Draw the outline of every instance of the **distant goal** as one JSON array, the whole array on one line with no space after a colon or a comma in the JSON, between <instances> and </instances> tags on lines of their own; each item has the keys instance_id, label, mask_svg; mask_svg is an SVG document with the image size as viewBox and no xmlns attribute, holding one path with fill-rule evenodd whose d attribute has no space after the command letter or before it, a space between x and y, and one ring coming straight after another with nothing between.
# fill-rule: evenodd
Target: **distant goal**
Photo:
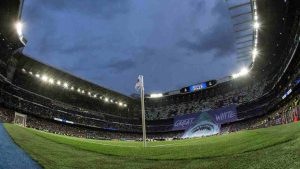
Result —
<instances>
[{"instance_id":1,"label":"distant goal","mask_svg":"<svg viewBox=\"0 0 300 169\"><path fill-rule=\"evenodd\" d=\"M15 112L14 120L14 124L20 125L21 126L26 127L26 125L27 115Z\"/></svg>"}]
</instances>

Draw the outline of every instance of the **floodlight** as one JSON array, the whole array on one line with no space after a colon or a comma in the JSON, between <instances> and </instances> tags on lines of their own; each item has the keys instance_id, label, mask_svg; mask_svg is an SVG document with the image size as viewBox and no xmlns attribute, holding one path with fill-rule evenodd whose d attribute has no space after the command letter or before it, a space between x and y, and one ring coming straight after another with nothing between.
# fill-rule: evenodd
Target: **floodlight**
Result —
<instances>
[{"instance_id":1,"label":"floodlight","mask_svg":"<svg viewBox=\"0 0 300 169\"><path fill-rule=\"evenodd\" d=\"M48 82L51 84L54 84L54 79L50 78L49 78Z\"/></svg>"},{"instance_id":2,"label":"floodlight","mask_svg":"<svg viewBox=\"0 0 300 169\"><path fill-rule=\"evenodd\" d=\"M260 25L258 22L255 22L253 25L253 26L255 29L259 29Z\"/></svg>"},{"instance_id":3,"label":"floodlight","mask_svg":"<svg viewBox=\"0 0 300 169\"><path fill-rule=\"evenodd\" d=\"M124 104L124 107L127 107L127 104Z\"/></svg>"},{"instance_id":4,"label":"floodlight","mask_svg":"<svg viewBox=\"0 0 300 169\"><path fill-rule=\"evenodd\" d=\"M258 52L256 48L252 51L252 53L253 59L254 57L255 59L258 54Z\"/></svg>"},{"instance_id":5,"label":"floodlight","mask_svg":"<svg viewBox=\"0 0 300 169\"><path fill-rule=\"evenodd\" d=\"M96 98L97 96L97 94L93 94L95 95L92 97Z\"/></svg>"},{"instance_id":6,"label":"floodlight","mask_svg":"<svg viewBox=\"0 0 300 169\"><path fill-rule=\"evenodd\" d=\"M234 74L233 73L232 78L234 78L234 79L239 77L239 74Z\"/></svg>"},{"instance_id":7,"label":"floodlight","mask_svg":"<svg viewBox=\"0 0 300 169\"><path fill-rule=\"evenodd\" d=\"M158 98L163 97L163 94L161 93L153 93L155 94L150 94L150 98Z\"/></svg>"},{"instance_id":8,"label":"floodlight","mask_svg":"<svg viewBox=\"0 0 300 169\"><path fill-rule=\"evenodd\" d=\"M84 94L85 94L85 91L83 89L81 93Z\"/></svg>"},{"instance_id":9,"label":"floodlight","mask_svg":"<svg viewBox=\"0 0 300 169\"><path fill-rule=\"evenodd\" d=\"M123 106L123 103L121 102L119 102L119 106Z\"/></svg>"},{"instance_id":10,"label":"floodlight","mask_svg":"<svg viewBox=\"0 0 300 169\"><path fill-rule=\"evenodd\" d=\"M48 80L48 76L47 75L43 75L41 79L43 80L41 81L47 82Z\"/></svg>"},{"instance_id":11,"label":"floodlight","mask_svg":"<svg viewBox=\"0 0 300 169\"><path fill-rule=\"evenodd\" d=\"M247 75L249 72L249 68L248 70L245 66L244 68L242 68L240 72L232 75L232 78L235 79L241 76Z\"/></svg>"},{"instance_id":12,"label":"floodlight","mask_svg":"<svg viewBox=\"0 0 300 169\"><path fill-rule=\"evenodd\" d=\"M27 71L23 68L22 67L22 72L26 73L25 72Z\"/></svg>"},{"instance_id":13,"label":"floodlight","mask_svg":"<svg viewBox=\"0 0 300 169\"><path fill-rule=\"evenodd\" d=\"M72 85L70 89L73 90L74 90L74 87Z\"/></svg>"},{"instance_id":14,"label":"floodlight","mask_svg":"<svg viewBox=\"0 0 300 169\"><path fill-rule=\"evenodd\" d=\"M91 94L91 92L88 92L89 97Z\"/></svg>"},{"instance_id":15,"label":"floodlight","mask_svg":"<svg viewBox=\"0 0 300 169\"><path fill-rule=\"evenodd\" d=\"M108 102L110 100L107 98L105 98L105 102Z\"/></svg>"},{"instance_id":16,"label":"floodlight","mask_svg":"<svg viewBox=\"0 0 300 169\"><path fill-rule=\"evenodd\" d=\"M113 103L113 100L111 98L110 102Z\"/></svg>"},{"instance_id":17,"label":"floodlight","mask_svg":"<svg viewBox=\"0 0 300 169\"><path fill-rule=\"evenodd\" d=\"M256 13L254 16L254 20L257 21L258 19L258 15Z\"/></svg>"},{"instance_id":18,"label":"floodlight","mask_svg":"<svg viewBox=\"0 0 300 169\"><path fill-rule=\"evenodd\" d=\"M79 88L76 90L79 92L81 92L81 89Z\"/></svg>"},{"instance_id":19,"label":"floodlight","mask_svg":"<svg viewBox=\"0 0 300 169\"><path fill-rule=\"evenodd\" d=\"M59 86L61 85L61 81L58 80L57 83L58 87Z\"/></svg>"},{"instance_id":20,"label":"floodlight","mask_svg":"<svg viewBox=\"0 0 300 169\"><path fill-rule=\"evenodd\" d=\"M34 75L38 78L40 78L40 75L38 74Z\"/></svg>"},{"instance_id":21,"label":"floodlight","mask_svg":"<svg viewBox=\"0 0 300 169\"><path fill-rule=\"evenodd\" d=\"M17 33L19 36L23 36L22 29L23 31L23 24L21 22L17 22L15 26L16 28Z\"/></svg>"},{"instance_id":22,"label":"floodlight","mask_svg":"<svg viewBox=\"0 0 300 169\"><path fill-rule=\"evenodd\" d=\"M67 89L69 85L66 81L63 85L63 87Z\"/></svg>"},{"instance_id":23,"label":"floodlight","mask_svg":"<svg viewBox=\"0 0 300 169\"><path fill-rule=\"evenodd\" d=\"M32 75L34 74L30 71L29 74Z\"/></svg>"},{"instance_id":24,"label":"floodlight","mask_svg":"<svg viewBox=\"0 0 300 169\"><path fill-rule=\"evenodd\" d=\"M245 75L249 73L249 70L248 69L244 67L244 69L243 67L240 73L238 73L242 76Z\"/></svg>"}]
</instances>

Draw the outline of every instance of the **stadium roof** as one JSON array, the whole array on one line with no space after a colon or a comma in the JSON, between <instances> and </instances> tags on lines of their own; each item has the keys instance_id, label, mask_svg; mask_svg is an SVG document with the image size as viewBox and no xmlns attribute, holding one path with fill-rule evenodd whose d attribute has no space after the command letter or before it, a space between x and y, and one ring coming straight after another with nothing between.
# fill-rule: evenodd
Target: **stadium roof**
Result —
<instances>
[{"instance_id":1,"label":"stadium roof","mask_svg":"<svg viewBox=\"0 0 300 169\"><path fill-rule=\"evenodd\" d=\"M5 33L13 32L14 25L16 22L20 17L23 0L1 0L0 5L0 27L2 31L6 31Z\"/></svg>"},{"instance_id":2,"label":"stadium roof","mask_svg":"<svg viewBox=\"0 0 300 169\"><path fill-rule=\"evenodd\" d=\"M71 74L53 67L41 62L34 59L24 54L20 54L18 58L18 68L19 70L24 69L29 72L30 71L37 73L41 75L46 74L62 81L66 81L70 84L76 85L76 90L78 86L79 87L87 92L90 91L94 94L96 94L99 96L107 97L110 99L118 100L128 103L133 99L127 96L109 89L103 87L88 81L80 78Z\"/></svg>"},{"instance_id":3,"label":"stadium roof","mask_svg":"<svg viewBox=\"0 0 300 169\"><path fill-rule=\"evenodd\" d=\"M257 10L261 23L261 27L259 33L258 43L260 54L257 58L255 62L253 71L260 73L264 71L270 71L274 68L276 69L283 64L280 60L286 56L281 55L283 51L283 46L285 45L287 36L291 32L284 32L291 28L292 24L290 23L285 23L288 21L287 17L293 17L293 14L285 13L288 11L292 11L287 8L294 5L287 5L292 2L294 3L298 3L300 2L285 0L271 0L273 1L265 0L258 0L257 3ZM289 19L290 22L293 19Z\"/></svg>"},{"instance_id":4,"label":"stadium roof","mask_svg":"<svg viewBox=\"0 0 300 169\"><path fill-rule=\"evenodd\" d=\"M235 35L235 39L236 43L235 42L237 53L237 61L240 62L247 63L244 65L248 65L253 61L252 54L253 49L254 51L255 45L255 41L256 37L255 36L257 31L256 29L258 28L254 27L255 22L257 24L258 17L256 13L256 1L254 0L226 0L231 16L231 18L233 22L233 27Z\"/></svg>"},{"instance_id":5,"label":"stadium roof","mask_svg":"<svg viewBox=\"0 0 300 169\"><path fill-rule=\"evenodd\" d=\"M19 21L23 2L23 0L1 0L0 3L0 36L3 41L7 41L4 43L7 43L7 47L11 49L16 49L24 46L25 45L21 43L20 38L17 33L16 30L16 23ZM26 38L22 40L26 41Z\"/></svg>"}]
</instances>

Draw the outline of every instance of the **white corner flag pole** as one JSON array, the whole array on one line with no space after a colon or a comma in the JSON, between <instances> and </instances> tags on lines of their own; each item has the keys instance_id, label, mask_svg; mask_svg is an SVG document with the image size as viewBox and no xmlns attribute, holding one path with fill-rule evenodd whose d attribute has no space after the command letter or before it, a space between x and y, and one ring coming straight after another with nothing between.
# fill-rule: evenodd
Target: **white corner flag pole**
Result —
<instances>
[{"instance_id":1,"label":"white corner flag pole","mask_svg":"<svg viewBox=\"0 0 300 169\"><path fill-rule=\"evenodd\" d=\"M143 147L146 147L146 127L145 116L145 112L144 97L144 85L143 76L141 76L141 85L142 83L141 90L141 101L142 117L142 122L143 138Z\"/></svg>"}]
</instances>

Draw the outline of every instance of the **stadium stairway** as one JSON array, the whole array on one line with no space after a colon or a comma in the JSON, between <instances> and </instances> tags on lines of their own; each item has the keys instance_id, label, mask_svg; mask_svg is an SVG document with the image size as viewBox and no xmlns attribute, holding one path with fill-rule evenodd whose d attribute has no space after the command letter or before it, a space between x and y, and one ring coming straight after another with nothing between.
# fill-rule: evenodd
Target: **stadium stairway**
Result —
<instances>
[{"instance_id":1,"label":"stadium stairway","mask_svg":"<svg viewBox=\"0 0 300 169\"><path fill-rule=\"evenodd\" d=\"M0 169L17 169L21 168L28 169L39 169L41 168L35 161L31 159L29 155L23 151L20 147L18 147L10 137L4 128L2 123L0 123Z\"/></svg>"}]
</instances>

